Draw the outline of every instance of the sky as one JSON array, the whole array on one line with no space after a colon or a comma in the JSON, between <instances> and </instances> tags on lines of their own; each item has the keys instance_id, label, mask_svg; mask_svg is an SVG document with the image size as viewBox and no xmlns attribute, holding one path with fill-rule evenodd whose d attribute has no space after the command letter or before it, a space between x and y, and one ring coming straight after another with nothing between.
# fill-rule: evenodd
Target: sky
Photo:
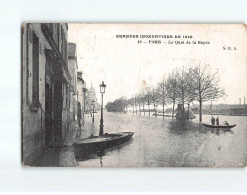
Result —
<instances>
[{"instance_id":1,"label":"sky","mask_svg":"<svg viewBox=\"0 0 247 195\"><path fill-rule=\"evenodd\" d=\"M219 103L238 104L240 99L247 96L246 78L247 58L247 38L246 27L243 25L198 25L150 24L78 24L69 23L68 41L77 44L77 50L78 70L83 71L83 77L86 82L88 88L92 84L96 91L98 102L100 99L99 85L103 80L106 85L106 91L104 95L104 104L108 102L124 96L130 98L137 93L144 87L151 86L156 86L159 81L177 67L201 63L210 65L212 72L218 71L220 79L220 86L225 89L227 96L214 102ZM173 38L140 38L140 35L162 35L173 36ZM139 38L117 38L117 35L139 35ZM149 44L149 40L157 40L163 44ZM198 44L198 41L207 42L211 42L208 44ZM181 41L190 41L190 44L181 44ZM193 38L183 38L184 35L191 36ZM175 38L175 35L180 35L182 38ZM168 41L173 41L173 44L168 44ZM192 40L197 43L192 45ZM232 50L226 50L230 46ZM140 39L142 43L138 43ZM223 47L227 48L224 51Z\"/></svg>"}]
</instances>

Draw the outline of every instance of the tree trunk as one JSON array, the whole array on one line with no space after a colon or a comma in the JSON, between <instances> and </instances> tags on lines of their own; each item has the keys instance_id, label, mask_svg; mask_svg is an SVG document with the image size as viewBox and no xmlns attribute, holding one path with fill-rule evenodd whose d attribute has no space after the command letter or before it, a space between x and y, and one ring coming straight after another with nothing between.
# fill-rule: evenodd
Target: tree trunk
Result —
<instances>
[{"instance_id":1,"label":"tree trunk","mask_svg":"<svg viewBox=\"0 0 247 195\"><path fill-rule=\"evenodd\" d=\"M185 113L184 102L183 100L182 107L183 120L185 120Z\"/></svg>"},{"instance_id":2,"label":"tree trunk","mask_svg":"<svg viewBox=\"0 0 247 195\"><path fill-rule=\"evenodd\" d=\"M157 117L157 109L155 107L155 103L154 105L155 117Z\"/></svg>"},{"instance_id":3,"label":"tree trunk","mask_svg":"<svg viewBox=\"0 0 247 195\"><path fill-rule=\"evenodd\" d=\"M149 115L150 117L150 105L148 103Z\"/></svg>"},{"instance_id":4,"label":"tree trunk","mask_svg":"<svg viewBox=\"0 0 247 195\"><path fill-rule=\"evenodd\" d=\"M202 122L202 101L199 101L199 122Z\"/></svg>"},{"instance_id":5,"label":"tree trunk","mask_svg":"<svg viewBox=\"0 0 247 195\"><path fill-rule=\"evenodd\" d=\"M144 117L145 115L145 110L144 105L143 103L143 107Z\"/></svg>"},{"instance_id":6,"label":"tree trunk","mask_svg":"<svg viewBox=\"0 0 247 195\"><path fill-rule=\"evenodd\" d=\"M163 81L162 92L162 96L163 110L163 117L164 119L165 111L165 90L164 86L165 88L164 83Z\"/></svg>"},{"instance_id":7,"label":"tree trunk","mask_svg":"<svg viewBox=\"0 0 247 195\"><path fill-rule=\"evenodd\" d=\"M163 109L163 117L164 119L165 109L165 102L163 97L163 105L162 103Z\"/></svg>"},{"instance_id":8,"label":"tree trunk","mask_svg":"<svg viewBox=\"0 0 247 195\"><path fill-rule=\"evenodd\" d=\"M133 116L134 114L134 104L133 106Z\"/></svg>"},{"instance_id":9,"label":"tree trunk","mask_svg":"<svg viewBox=\"0 0 247 195\"><path fill-rule=\"evenodd\" d=\"M139 103L139 113L141 116L141 107Z\"/></svg>"},{"instance_id":10,"label":"tree trunk","mask_svg":"<svg viewBox=\"0 0 247 195\"><path fill-rule=\"evenodd\" d=\"M173 99L173 105L172 116L172 120L174 117L174 113L175 101Z\"/></svg>"}]
</instances>

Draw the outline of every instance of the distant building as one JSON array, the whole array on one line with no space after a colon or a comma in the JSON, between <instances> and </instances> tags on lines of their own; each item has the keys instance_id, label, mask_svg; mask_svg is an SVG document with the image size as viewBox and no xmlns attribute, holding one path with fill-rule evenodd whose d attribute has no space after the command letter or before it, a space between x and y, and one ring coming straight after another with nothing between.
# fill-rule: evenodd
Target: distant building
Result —
<instances>
[{"instance_id":1,"label":"distant building","mask_svg":"<svg viewBox=\"0 0 247 195\"><path fill-rule=\"evenodd\" d=\"M86 97L86 110L90 111L92 109L91 107L93 99L95 102L95 109L98 110L100 105L99 105L96 97L96 93L94 88L91 82L91 87L88 89Z\"/></svg>"},{"instance_id":2,"label":"distant building","mask_svg":"<svg viewBox=\"0 0 247 195\"><path fill-rule=\"evenodd\" d=\"M202 105L202 113L204 114L208 114L217 115L215 114L222 115L237 115L242 116L242 115L246 116L247 114L247 105L243 104L214 104L216 105L210 104L211 105L206 104L204 105ZM194 113L198 113L199 111L198 109L199 105L194 104L193 108L190 109L192 109Z\"/></svg>"},{"instance_id":3,"label":"distant building","mask_svg":"<svg viewBox=\"0 0 247 195\"><path fill-rule=\"evenodd\" d=\"M69 90L71 79L68 68L67 49L68 24L59 24L43 23L41 24L24 24L22 28L21 41L22 39L22 51L21 55L22 61L22 115L23 119L22 126L23 132L22 136L23 152L22 151L24 164L29 165L33 164L35 160L41 154L43 147L48 146L61 145L69 125L69 115L70 101Z\"/></svg>"}]
</instances>

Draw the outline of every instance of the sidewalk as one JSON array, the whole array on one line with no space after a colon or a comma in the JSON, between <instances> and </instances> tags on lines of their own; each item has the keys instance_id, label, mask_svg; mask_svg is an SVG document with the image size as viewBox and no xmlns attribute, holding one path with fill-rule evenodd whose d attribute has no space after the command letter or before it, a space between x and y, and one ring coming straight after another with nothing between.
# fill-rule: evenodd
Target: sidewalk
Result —
<instances>
[{"instance_id":1,"label":"sidewalk","mask_svg":"<svg viewBox=\"0 0 247 195\"><path fill-rule=\"evenodd\" d=\"M41 157L37 160L35 166L42 167L74 167L76 166L76 162L74 154L74 150L72 144L77 140L81 139L86 138L93 134L96 135L95 129L97 129L95 124L99 124L97 123L92 123L92 119L90 115L85 115L85 122L80 131L78 124L75 122L71 123L69 132L67 134L66 139L65 137L63 146L54 147L50 147L45 149L44 150Z\"/></svg>"}]
</instances>

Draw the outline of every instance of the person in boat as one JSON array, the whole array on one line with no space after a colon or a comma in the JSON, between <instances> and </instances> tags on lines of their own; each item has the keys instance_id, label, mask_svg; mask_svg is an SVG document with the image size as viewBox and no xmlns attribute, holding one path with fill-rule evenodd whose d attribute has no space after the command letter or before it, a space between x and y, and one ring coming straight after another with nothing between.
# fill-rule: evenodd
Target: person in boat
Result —
<instances>
[{"instance_id":1,"label":"person in boat","mask_svg":"<svg viewBox=\"0 0 247 195\"><path fill-rule=\"evenodd\" d=\"M219 117L217 115L216 121L216 125L219 125Z\"/></svg>"},{"instance_id":2,"label":"person in boat","mask_svg":"<svg viewBox=\"0 0 247 195\"><path fill-rule=\"evenodd\" d=\"M224 124L228 126L229 126L229 123L226 121L224 121Z\"/></svg>"},{"instance_id":3,"label":"person in boat","mask_svg":"<svg viewBox=\"0 0 247 195\"><path fill-rule=\"evenodd\" d=\"M210 124L215 125L215 119L212 115L211 122L212 123Z\"/></svg>"}]
</instances>

